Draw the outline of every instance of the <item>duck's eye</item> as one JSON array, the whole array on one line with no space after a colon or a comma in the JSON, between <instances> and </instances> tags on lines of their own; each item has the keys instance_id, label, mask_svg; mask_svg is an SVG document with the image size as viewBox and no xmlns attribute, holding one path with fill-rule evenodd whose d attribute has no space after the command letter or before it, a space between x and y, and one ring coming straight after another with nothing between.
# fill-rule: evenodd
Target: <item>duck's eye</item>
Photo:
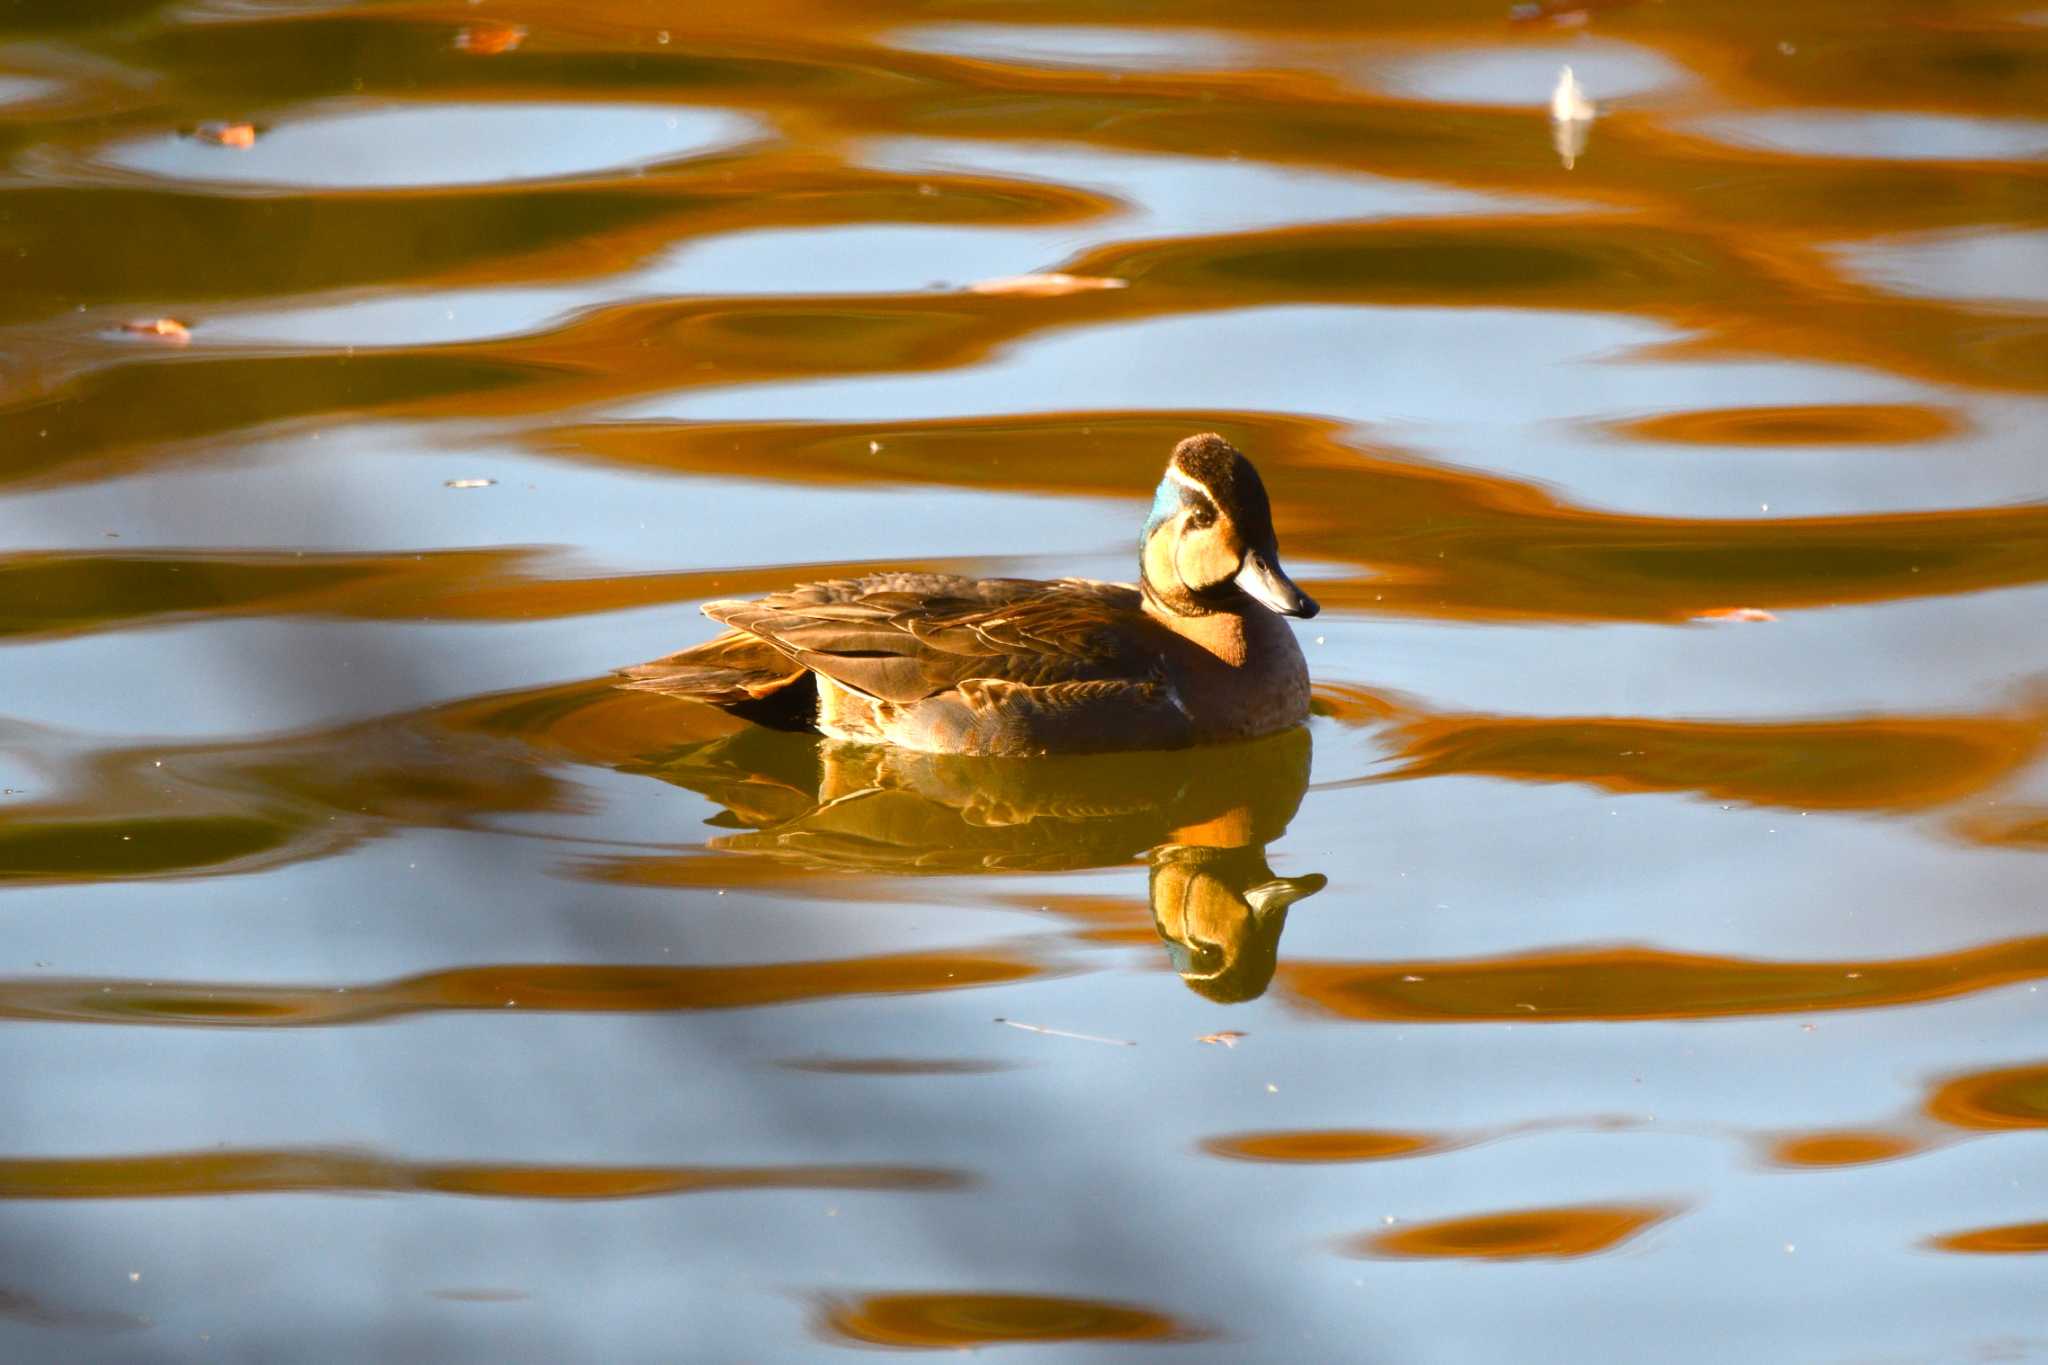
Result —
<instances>
[{"instance_id":1,"label":"duck's eye","mask_svg":"<svg viewBox=\"0 0 2048 1365\"><path fill-rule=\"evenodd\" d=\"M1189 525L1197 529L1211 527L1218 517L1214 507L1205 502L1198 502L1192 506L1189 517Z\"/></svg>"}]
</instances>

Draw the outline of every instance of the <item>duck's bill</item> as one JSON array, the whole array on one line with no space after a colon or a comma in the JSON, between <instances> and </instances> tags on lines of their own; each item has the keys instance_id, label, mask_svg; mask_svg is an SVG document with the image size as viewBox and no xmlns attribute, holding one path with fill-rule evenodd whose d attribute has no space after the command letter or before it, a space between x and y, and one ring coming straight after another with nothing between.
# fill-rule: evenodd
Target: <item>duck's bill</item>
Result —
<instances>
[{"instance_id":1,"label":"duck's bill","mask_svg":"<svg viewBox=\"0 0 2048 1365\"><path fill-rule=\"evenodd\" d=\"M1242 894L1256 916L1264 916L1290 907L1295 903L1319 892L1327 885L1327 878L1321 874L1312 873L1304 876L1289 878L1277 878L1246 889Z\"/></svg>"},{"instance_id":2,"label":"duck's bill","mask_svg":"<svg viewBox=\"0 0 2048 1365\"><path fill-rule=\"evenodd\" d=\"M1243 565L1235 579L1237 586L1272 611L1288 617L1311 618L1319 613L1319 605L1299 588L1281 569L1276 560L1262 552L1255 550L1247 553Z\"/></svg>"}]
</instances>

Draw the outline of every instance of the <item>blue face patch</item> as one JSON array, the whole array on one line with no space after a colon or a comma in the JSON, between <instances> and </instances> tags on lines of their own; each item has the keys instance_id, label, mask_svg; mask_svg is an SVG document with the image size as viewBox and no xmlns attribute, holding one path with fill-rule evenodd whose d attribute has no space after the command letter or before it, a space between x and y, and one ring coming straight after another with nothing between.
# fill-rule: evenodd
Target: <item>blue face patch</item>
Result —
<instances>
[{"instance_id":1,"label":"blue face patch","mask_svg":"<svg viewBox=\"0 0 2048 1365\"><path fill-rule=\"evenodd\" d=\"M1156 490L1154 502L1141 534L1140 543L1141 550L1157 527L1176 513L1187 499L1188 491L1169 477L1163 479Z\"/></svg>"}]
</instances>

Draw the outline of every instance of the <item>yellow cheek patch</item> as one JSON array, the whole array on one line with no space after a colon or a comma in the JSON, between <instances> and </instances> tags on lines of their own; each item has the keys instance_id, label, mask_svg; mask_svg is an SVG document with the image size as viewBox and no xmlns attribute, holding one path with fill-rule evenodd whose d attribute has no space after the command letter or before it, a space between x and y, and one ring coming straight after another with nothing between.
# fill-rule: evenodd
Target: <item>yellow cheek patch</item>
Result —
<instances>
[{"instance_id":1,"label":"yellow cheek patch","mask_svg":"<svg viewBox=\"0 0 2048 1365\"><path fill-rule=\"evenodd\" d=\"M1182 583L1192 591L1201 592L1215 587L1236 575L1242 566L1243 556L1242 547L1219 526L1208 530L1183 533L1175 553L1175 563Z\"/></svg>"}]
</instances>

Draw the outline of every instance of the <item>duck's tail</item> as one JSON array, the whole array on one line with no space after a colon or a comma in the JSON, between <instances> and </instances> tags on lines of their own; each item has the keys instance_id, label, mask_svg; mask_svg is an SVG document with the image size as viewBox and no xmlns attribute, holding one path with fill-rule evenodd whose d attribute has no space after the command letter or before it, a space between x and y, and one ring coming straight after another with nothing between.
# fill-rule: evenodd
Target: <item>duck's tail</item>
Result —
<instances>
[{"instance_id":1,"label":"duck's tail","mask_svg":"<svg viewBox=\"0 0 2048 1365\"><path fill-rule=\"evenodd\" d=\"M814 674L755 636L735 630L671 656L619 670L620 687L686 698L719 708L758 724L784 730L812 730L816 729L817 693Z\"/></svg>"}]
</instances>

